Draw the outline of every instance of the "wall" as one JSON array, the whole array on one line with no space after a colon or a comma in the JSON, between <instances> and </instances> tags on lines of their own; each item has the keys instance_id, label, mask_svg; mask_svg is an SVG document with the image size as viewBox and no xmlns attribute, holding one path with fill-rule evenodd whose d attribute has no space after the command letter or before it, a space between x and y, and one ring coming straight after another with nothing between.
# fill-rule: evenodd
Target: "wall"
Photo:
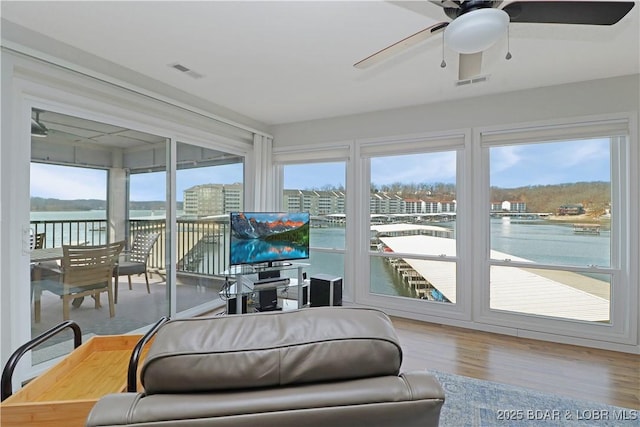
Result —
<instances>
[{"instance_id":1,"label":"wall","mask_svg":"<svg viewBox=\"0 0 640 427\"><path fill-rule=\"evenodd\" d=\"M314 144L331 141L338 141L426 132L544 120L557 118L634 111L640 110L640 75L630 76L569 84L425 105L400 109L274 126L271 130L274 137L274 150L288 146Z\"/></svg>"}]
</instances>

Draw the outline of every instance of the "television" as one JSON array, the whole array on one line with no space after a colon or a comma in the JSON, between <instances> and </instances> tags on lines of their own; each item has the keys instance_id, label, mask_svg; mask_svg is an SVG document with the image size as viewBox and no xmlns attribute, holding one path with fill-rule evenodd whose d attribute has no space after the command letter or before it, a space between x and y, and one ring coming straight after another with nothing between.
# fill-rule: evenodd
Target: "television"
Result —
<instances>
[{"instance_id":1,"label":"television","mask_svg":"<svg viewBox=\"0 0 640 427\"><path fill-rule=\"evenodd\" d=\"M309 259L310 216L308 212L230 212L230 247L229 254L231 266L264 264L268 266L272 266L285 261L305 259Z\"/></svg>"}]
</instances>

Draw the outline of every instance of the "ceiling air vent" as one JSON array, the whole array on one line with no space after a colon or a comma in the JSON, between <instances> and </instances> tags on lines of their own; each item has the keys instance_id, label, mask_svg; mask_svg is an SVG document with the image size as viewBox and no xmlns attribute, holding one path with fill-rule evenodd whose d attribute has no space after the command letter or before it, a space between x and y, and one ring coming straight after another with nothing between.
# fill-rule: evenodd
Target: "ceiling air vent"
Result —
<instances>
[{"instance_id":1,"label":"ceiling air vent","mask_svg":"<svg viewBox=\"0 0 640 427\"><path fill-rule=\"evenodd\" d=\"M483 75L485 76L477 76L473 78L469 79L459 80L455 82L455 86L464 86L488 81L489 77L488 75Z\"/></svg>"},{"instance_id":2,"label":"ceiling air vent","mask_svg":"<svg viewBox=\"0 0 640 427\"><path fill-rule=\"evenodd\" d=\"M199 73L198 73L183 65L178 63L173 63L175 64L169 64L170 67L175 69L176 70L186 74L191 77L195 79L199 79L205 76Z\"/></svg>"}]
</instances>

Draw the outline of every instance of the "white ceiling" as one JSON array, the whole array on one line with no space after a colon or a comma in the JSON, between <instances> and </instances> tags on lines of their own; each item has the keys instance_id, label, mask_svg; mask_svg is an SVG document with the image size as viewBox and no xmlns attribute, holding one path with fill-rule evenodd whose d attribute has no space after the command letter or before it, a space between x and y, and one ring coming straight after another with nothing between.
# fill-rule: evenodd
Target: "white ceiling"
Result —
<instances>
[{"instance_id":1,"label":"white ceiling","mask_svg":"<svg viewBox=\"0 0 640 427\"><path fill-rule=\"evenodd\" d=\"M441 36L437 36L371 69L357 70L353 64L376 51L437 22L449 21L441 8L424 0L418 0L400 5L382 1L305 1L285 2L263 1L196 1L26 2L1 1L2 18L206 100L268 125L278 124L374 111L535 87L639 73L640 5L615 26L558 25L554 24L512 24L510 28L510 47L513 57L509 62L504 59L507 49L506 38L484 53L483 72L490 76L488 82L457 88L457 54L445 48L446 69L439 66L443 55ZM204 76L196 79L169 67L177 62Z\"/></svg>"}]
</instances>

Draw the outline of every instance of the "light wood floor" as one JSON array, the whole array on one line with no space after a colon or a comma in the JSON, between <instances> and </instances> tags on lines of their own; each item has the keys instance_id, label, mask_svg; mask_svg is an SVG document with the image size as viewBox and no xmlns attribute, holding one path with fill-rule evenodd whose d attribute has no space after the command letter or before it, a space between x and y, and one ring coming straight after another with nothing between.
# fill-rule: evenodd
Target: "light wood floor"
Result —
<instances>
[{"instance_id":1,"label":"light wood floor","mask_svg":"<svg viewBox=\"0 0 640 427\"><path fill-rule=\"evenodd\" d=\"M403 370L429 369L534 389L540 391L640 410L640 356L629 354L506 336L397 318L392 318L403 348Z\"/></svg>"}]
</instances>

